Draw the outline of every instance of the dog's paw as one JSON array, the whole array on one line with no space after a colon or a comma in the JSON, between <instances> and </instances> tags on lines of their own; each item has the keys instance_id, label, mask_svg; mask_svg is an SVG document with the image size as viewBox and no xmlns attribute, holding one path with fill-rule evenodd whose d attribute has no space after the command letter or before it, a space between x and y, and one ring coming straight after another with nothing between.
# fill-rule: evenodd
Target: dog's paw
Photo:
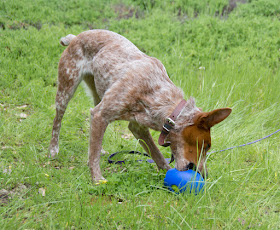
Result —
<instances>
[{"instance_id":1,"label":"dog's paw","mask_svg":"<svg viewBox=\"0 0 280 230\"><path fill-rule=\"evenodd\" d=\"M96 185L106 184L108 181L105 179L100 179L102 180L98 180L93 183Z\"/></svg>"},{"instance_id":2,"label":"dog's paw","mask_svg":"<svg viewBox=\"0 0 280 230\"><path fill-rule=\"evenodd\" d=\"M160 170L167 171L171 169L172 167L169 165L167 164L165 165L157 168Z\"/></svg>"},{"instance_id":3,"label":"dog's paw","mask_svg":"<svg viewBox=\"0 0 280 230\"><path fill-rule=\"evenodd\" d=\"M58 154L59 149L57 148L59 147L53 147L55 148L50 148L49 151L49 156L48 154L49 158L54 159L55 159Z\"/></svg>"}]
</instances>

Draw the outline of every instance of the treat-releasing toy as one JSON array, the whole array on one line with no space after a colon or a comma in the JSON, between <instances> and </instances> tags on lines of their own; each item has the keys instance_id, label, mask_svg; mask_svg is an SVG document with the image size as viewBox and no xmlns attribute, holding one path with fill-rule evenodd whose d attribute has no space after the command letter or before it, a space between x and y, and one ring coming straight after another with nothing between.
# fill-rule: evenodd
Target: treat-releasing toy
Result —
<instances>
[{"instance_id":1,"label":"treat-releasing toy","mask_svg":"<svg viewBox=\"0 0 280 230\"><path fill-rule=\"evenodd\" d=\"M164 185L168 187L169 190L177 193L181 193L186 191L190 193L195 193L196 195L200 192L203 191L205 182L204 181L203 177L197 172L192 170L182 171L178 171L178 170L174 168L172 169L168 170L164 179Z\"/></svg>"}]
</instances>

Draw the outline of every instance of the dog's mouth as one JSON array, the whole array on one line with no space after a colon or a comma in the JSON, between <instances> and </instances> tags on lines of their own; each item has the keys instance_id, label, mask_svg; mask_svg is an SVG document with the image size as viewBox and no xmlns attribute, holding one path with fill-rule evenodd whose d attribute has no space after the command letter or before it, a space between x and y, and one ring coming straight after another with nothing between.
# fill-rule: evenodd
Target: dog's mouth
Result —
<instances>
[{"instance_id":1,"label":"dog's mouth","mask_svg":"<svg viewBox=\"0 0 280 230\"><path fill-rule=\"evenodd\" d=\"M206 177L208 173L207 172L205 173L204 171L200 171L194 163L190 163L186 165L185 168L184 168L180 171L185 171L189 170L198 171L199 175L200 173L201 175L205 180L205 176Z\"/></svg>"},{"instance_id":2,"label":"dog's mouth","mask_svg":"<svg viewBox=\"0 0 280 230\"><path fill-rule=\"evenodd\" d=\"M196 165L195 164L190 162L189 164L188 162L188 164L184 166L177 170L182 171L192 170L196 171Z\"/></svg>"},{"instance_id":3,"label":"dog's mouth","mask_svg":"<svg viewBox=\"0 0 280 230\"><path fill-rule=\"evenodd\" d=\"M188 164L184 167L182 171L184 171L191 170L196 171L197 169L196 165L194 163L190 163Z\"/></svg>"},{"instance_id":4,"label":"dog's mouth","mask_svg":"<svg viewBox=\"0 0 280 230\"><path fill-rule=\"evenodd\" d=\"M205 171L204 169L202 170L199 169L195 164L191 163L190 162L187 166L187 170L189 170L189 169L194 171L198 171L199 173L204 179L207 178L208 174L207 170Z\"/></svg>"},{"instance_id":5,"label":"dog's mouth","mask_svg":"<svg viewBox=\"0 0 280 230\"><path fill-rule=\"evenodd\" d=\"M181 159L181 162L180 159L177 159L177 162L175 159L175 168L179 171L185 171L189 170L198 171L199 175L200 173L201 175L204 179L207 174L207 170L205 171L204 172L204 168L201 168L196 165L196 164L185 159ZM173 159L174 161L174 157L172 153L171 162L169 163L171 163Z\"/></svg>"},{"instance_id":6,"label":"dog's mouth","mask_svg":"<svg viewBox=\"0 0 280 230\"><path fill-rule=\"evenodd\" d=\"M186 170L192 170L196 171L196 165L192 163L190 163L186 166Z\"/></svg>"}]
</instances>

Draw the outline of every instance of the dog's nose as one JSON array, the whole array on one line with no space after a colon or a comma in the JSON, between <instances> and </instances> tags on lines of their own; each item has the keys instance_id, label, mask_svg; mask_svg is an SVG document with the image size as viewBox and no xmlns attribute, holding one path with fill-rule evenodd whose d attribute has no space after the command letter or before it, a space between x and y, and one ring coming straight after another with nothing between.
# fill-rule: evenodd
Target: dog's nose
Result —
<instances>
[{"instance_id":1,"label":"dog's nose","mask_svg":"<svg viewBox=\"0 0 280 230\"><path fill-rule=\"evenodd\" d=\"M196 166L192 163L190 163L186 166L186 170L194 170L195 171L196 170Z\"/></svg>"},{"instance_id":2,"label":"dog's nose","mask_svg":"<svg viewBox=\"0 0 280 230\"><path fill-rule=\"evenodd\" d=\"M204 179L208 177L208 172L206 167L204 170L204 168L200 170L198 167L198 171ZM186 170L192 170L196 171L197 169L196 165L194 163L190 163L186 166Z\"/></svg>"}]
</instances>

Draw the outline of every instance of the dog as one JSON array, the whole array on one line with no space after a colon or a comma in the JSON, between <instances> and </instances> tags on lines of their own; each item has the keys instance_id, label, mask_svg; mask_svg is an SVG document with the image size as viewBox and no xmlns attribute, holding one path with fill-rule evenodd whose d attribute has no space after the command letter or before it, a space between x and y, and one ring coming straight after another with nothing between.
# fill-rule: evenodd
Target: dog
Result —
<instances>
[{"instance_id":1,"label":"dog","mask_svg":"<svg viewBox=\"0 0 280 230\"><path fill-rule=\"evenodd\" d=\"M59 135L62 119L69 101L72 97L81 81L85 82L93 98L95 106L90 112L90 135L88 155L88 162L92 180L96 182L105 180L100 169L100 155L104 133L108 124L116 120L124 120L129 121L128 127L136 139L142 139L141 143L146 152L150 154L159 169L167 170L171 168L152 139L149 129L161 131L158 143L163 146L170 146L176 169L183 171L195 166L204 178L207 174L206 159L206 153L211 146L210 128L228 117L232 110L228 108L217 109L210 112L204 112L196 106L193 98L184 101L184 92L173 84L168 75L166 69L158 59L149 56L142 52L132 43L124 37L114 32L97 29L83 32L76 36L71 34L60 39L60 44L67 47L64 51L59 62L58 71L58 87L56 97L56 115L53 122L52 137L49 150L49 156L53 158L59 153Z\"/></svg>"}]
</instances>

